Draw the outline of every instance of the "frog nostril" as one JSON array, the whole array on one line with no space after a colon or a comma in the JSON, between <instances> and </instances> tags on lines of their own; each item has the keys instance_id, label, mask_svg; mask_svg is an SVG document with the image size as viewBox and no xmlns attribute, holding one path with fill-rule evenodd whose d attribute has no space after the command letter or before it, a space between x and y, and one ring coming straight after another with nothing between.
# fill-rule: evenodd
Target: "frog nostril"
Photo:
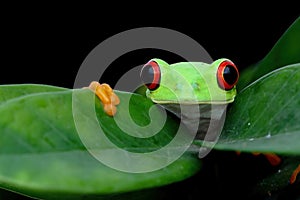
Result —
<instances>
[{"instance_id":1,"label":"frog nostril","mask_svg":"<svg viewBox=\"0 0 300 200\"><path fill-rule=\"evenodd\" d=\"M192 86L194 90L200 90L200 84L198 82L194 82L193 84L192 82Z\"/></svg>"}]
</instances>

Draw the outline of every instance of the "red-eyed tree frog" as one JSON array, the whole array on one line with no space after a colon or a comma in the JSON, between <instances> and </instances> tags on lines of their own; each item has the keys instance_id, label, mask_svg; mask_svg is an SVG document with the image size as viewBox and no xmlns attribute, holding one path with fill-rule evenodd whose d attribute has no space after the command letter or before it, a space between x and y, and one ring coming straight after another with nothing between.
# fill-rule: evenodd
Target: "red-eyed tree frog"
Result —
<instances>
[{"instance_id":1,"label":"red-eyed tree frog","mask_svg":"<svg viewBox=\"0 0 300 200\"><path fill-rule=\"evenodd\" d=\"M213 141L219 136L225 117L226 108L228 104L233 102L237 92L236 87L239 77L239 71L235 64L229 59L223 58L215 61L210 64L201 62L182 62L168 65L168 63L160 59L153 59L146 63L141 70L140 77L147 88L146 95L149 98L155 103L159 104L181 119L184 124L192 131L197 131L197 138ZM109 116L115 115L117 111L116 107L120 101L118 97L113 91L108 84L103 84L93 81L89 87L99 98L103 102L104 110ZM264 154L272 165L280 164L281 158L274 154ZM300 164L292 174L290 179L290 183L294 183L300 170ZM257 156L260 153L252 153Z\"/></svg>"},{"instance_id":2,"label":"red-eyed tree frog","mask_svg":"<svg viewBox=\"0 0 300 200\"><path fill-rule=\"evenodd\" d=\"M197 137L201 139L210 140L214 140L220 133L224 120L226 107L229 103L233 102L236 95L236 86L239 76L238 69L232 61L224 58L225 59L219 59L210 64L202 62L182 62L168 65L168 63L160 59L151 59L142 69L140 75L142 80L147 88L146 96L154 102L159 104L180 118L190 131L197 132Z\"/></svg>"}]
</instances>

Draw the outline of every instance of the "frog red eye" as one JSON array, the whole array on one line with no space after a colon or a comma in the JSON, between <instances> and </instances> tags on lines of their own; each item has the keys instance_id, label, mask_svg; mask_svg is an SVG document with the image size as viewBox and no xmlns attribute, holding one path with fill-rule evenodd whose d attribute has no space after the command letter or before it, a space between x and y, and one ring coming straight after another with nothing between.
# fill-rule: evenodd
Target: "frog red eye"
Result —
<instances>
[{"instance_id":1,"label":"frog red eye","mask_svg":"<svg viewBox=\"0 0 300 200\"><path fill-rule=\"evenodd\" d=\"M217 74L217 78L220 89L221 88L225 90L229 90L233 88L236 84L238 80L239 76L239 73L237 68L234 63L228 60L224 60L226 61L221 62L218 68Z\"/></svg>"},{"instance_id":2,"label":"frog red eye","mask_svg":"<svg viewBox=\"0 0 300 200\"><path fill-rule=\"evenodd\" d=\"M152 60L145 64L141 70L140 75L141 79L144 83L146 87L150 90L154 90L158 88L159 87L161 74L159 66L155 61Z\"/></svg>"}]
</instances>

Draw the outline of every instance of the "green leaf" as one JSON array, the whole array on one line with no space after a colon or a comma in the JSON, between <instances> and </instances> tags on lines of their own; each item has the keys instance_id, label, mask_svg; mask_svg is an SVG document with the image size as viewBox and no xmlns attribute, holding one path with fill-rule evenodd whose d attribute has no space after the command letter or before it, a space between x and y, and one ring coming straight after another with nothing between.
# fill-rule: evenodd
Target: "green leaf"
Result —
<instances>
[{"instance_id":1,"label":"green leaf","mask_svg":"<svg viewBox=\"0 0 300 200\"><path fill-rule=\"evenodd\" d=\"M1 105L1 104L6 102L12 99L23 96L37 93L48 92L52 92L68 90L65 88L52 86L48 85L34 84L13 84L11 85L1 85L0 90L0 107Z\"/></svg>"},{"instance_id":2,"label":"green leaf","mask_svg":"<svg viewBox=\"0 0 300 200\"><path fill-rule=\"evenodd\" d=\"M107 166L95 159L83 144L76 129L72 109L72 95L76 92L81 108L77 110L77 114L84 117L82 123L87 129L87 134L92 131L96 124L100 125L109 139L119 147L131 152L144 153L151 152L162 147L170 142L178 129L178 122L174 119L167 117L165 125L156 136L141 139L129 136L116 125L115 119L106 115L103 110L102 105L92 92L88 90L66 90L59 92L49 92L48 87L38 91L46 92L20 96L20 88L16 86L1 94L5 96L11 93L18 93L20 97L9 100L5 98L0 110L1 115L0 122L0 187L34 197L46 199L95 199L159 186L182 180L196 173L200 168L200 162L196 155L186 152L178 160L163 168L146 173L129 173L116 170ZM160 110L150 101L140 95L115 91L121 100L116 117L122 119L120 123L124 126L131 123L130 119L122 117L128 109L123 100L130 97L130 113L137 124L144 125L148 123L161 124ZM100 151L104 154L108 149L101 145L104 141L97 141L97 138L90 138L94 143L90 150ZM149 112L150 108L158 117L150 120ZM90 113L90 106L96 110L96 122L93 118L95 113ZM119 155L111 155L111 160L122 159Z\"/></svg>"},{"instance_id":3,"label":"green leaf","mask_svg":"<svg viewBox=\"0 0 300 200\"><path fill-rule=\"evenodd\" d=\"M222 133L218 142L214 148L222 150L231 150L253 152L272 152L280 154L287 154L300 155L300 125L299 121L300 117L300 63L281 68L272 72L261 78L246 88L238 94L235 101L227 112L225 124Z\"/></svg>"},{"instance_id":4,"label":"green leaf","mask_svg":"<svg viewBox=\"0 0 300 200\"><path fill-rule=\"evenodd\" d=\"M139 94L143 96L146 96L146 92L147 88L145 85L143 85L139 87L133 92Z\"/></svg>"},{"instance_id":5,"label":"green leaf","mask_svg":"<svg viewBox=\"0 0 300 200\"><path fill-rule=\"evenodd\" d=\"M259 62L247 68L242 72L237 86L238 90L245 88L248 84L256 80L262 76L278 68L288 65L300 62L300 16L285 32L282 36L267 55Z\"/></svg>"}]
</instances>

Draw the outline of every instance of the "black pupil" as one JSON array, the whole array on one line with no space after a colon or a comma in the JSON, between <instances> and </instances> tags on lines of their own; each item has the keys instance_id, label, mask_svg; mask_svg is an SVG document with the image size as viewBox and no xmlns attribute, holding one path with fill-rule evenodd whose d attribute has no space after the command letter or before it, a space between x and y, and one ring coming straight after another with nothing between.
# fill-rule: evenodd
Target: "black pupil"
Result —
<instances>
[{"instance_id":1,"label":"black pupil","mask_svg":"<svg viewBox=\"0 0 300 200\"><path fill-rule=\"evenodd\" d=\"M234 84L235 83L238 76L238 72L236 71L235 67L231 66L232 65L227 65L224 70L223 75L225 81L230 85Z\"/></svg>"},{"instance_id":2,"label":"black pupil","mask_svg":"<svg viewBox=\"0 0 300 200\"><path fill-rule=\"evenodd\" d=\"M153 82L154 78L154 71L151 65L147 65L145 66L144 66L141 72L141 78L145 85L147 86L151 84Z\"/></svg>"}]
</instances>

